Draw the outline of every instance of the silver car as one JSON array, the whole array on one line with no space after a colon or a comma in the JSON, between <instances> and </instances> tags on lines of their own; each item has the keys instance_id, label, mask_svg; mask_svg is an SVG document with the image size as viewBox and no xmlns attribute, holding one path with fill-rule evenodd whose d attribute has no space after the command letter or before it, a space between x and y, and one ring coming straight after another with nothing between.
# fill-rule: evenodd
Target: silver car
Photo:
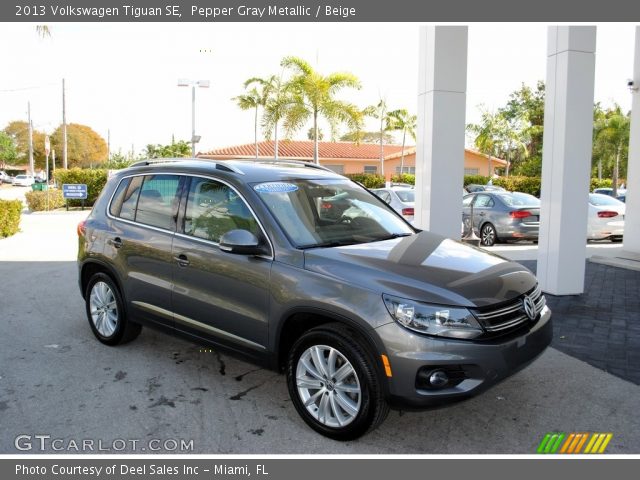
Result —
<instances>
[{"instance_id":1,"label":"silver car","mask_svg":"<svg viewBox=\"0 0 640 480\"><path fill-rule=\"evenodd\" d=\"M463 198L463 222L465 232L469 231L471 223L478 235L483 246L491 246L500 241L507 240L530 240L537 241L539 232L540 200L532 195L518 192L496 191L483 191L470 194Z\"/></svg>"}]
</instances>

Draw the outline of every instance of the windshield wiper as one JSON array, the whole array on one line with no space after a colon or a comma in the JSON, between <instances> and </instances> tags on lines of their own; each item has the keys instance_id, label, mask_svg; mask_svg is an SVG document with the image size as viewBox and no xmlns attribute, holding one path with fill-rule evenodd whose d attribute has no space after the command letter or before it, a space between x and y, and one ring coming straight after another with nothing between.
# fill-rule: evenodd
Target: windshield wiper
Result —
<instances>
[{"instance_id":1,"label":"windshield wiper","mask_svg":"<svg viewBox=\"0 0 640 480\"><path fill-rule=\"evenodd\" d=\"M394 233L387 236L379 238L373 239L370 242L382 241L394 239L409 236L414 235L414 233Z\"/></svg>"},{"instance_id":2,"label":"windshield wiper","mask_svg":"<svg viewBox=\"0 0 640 480\"><path fill-rule=\"evenodd\" d=\"M297 247L301 249L322 248L328 248L335 247L352 245L360 243L366 243L361 241L351 239L353 240L332 241L324 242L325 243L311 244Z\"/></svg>"}]
</instances>

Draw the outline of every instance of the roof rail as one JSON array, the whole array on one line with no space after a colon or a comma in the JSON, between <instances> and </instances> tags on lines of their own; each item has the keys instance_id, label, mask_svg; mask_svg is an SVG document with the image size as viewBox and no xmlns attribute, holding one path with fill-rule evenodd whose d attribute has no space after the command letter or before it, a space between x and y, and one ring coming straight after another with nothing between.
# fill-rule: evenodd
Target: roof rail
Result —
<instances>
[{"instance_id":1,"label":"roof rail","mask_svg":"<svg viewBox=\"0 0 640 480\"><path fill-rule=\"evenodd\" d=\"M247 159L247 161L254 161L255 163L276 164L292 165L303 166L308 168L312 168L327 171L332 173L336 173L334 171L324 166L317 164L305 161L290 160L270 159L265 159L251 160Z\"/></svg>"},{"instance_id":2,"label":"roof rail","mask_svg":"<svg viewBox=\"0 0 640 480\"><path fill-rule=\"evenodd\" d=\"M236 173L244 176L244 172L237 168L224 162L219 162L213 159L184 157L186 158L163 158L149 159L138 161L130 165L130 167L137 167L144 166L167 163L177 163L187 161L194 161L210 163L218 170Z\"/></svg>"}]
</instances>

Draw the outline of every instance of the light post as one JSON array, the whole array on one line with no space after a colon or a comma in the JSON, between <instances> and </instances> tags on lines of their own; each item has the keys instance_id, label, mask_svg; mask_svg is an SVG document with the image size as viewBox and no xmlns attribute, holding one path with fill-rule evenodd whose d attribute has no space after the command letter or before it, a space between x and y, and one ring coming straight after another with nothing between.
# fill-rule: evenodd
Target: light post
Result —
<instances>
[{"instance_id":1,"label":"light post","mask_svg":"<svg viewBox=\"0 0 640 480\"><path fill-rule=\"evenodd\" d=\"M195 144L200 141L201 136L196 136L195 131L195 92L196 86L202 88L209 88L210 84L210 80L202 80L178 79L178 87L192 87L192 135L191 139L192 149L192 157L195 157Z\"/></svg>"}]
</instances>

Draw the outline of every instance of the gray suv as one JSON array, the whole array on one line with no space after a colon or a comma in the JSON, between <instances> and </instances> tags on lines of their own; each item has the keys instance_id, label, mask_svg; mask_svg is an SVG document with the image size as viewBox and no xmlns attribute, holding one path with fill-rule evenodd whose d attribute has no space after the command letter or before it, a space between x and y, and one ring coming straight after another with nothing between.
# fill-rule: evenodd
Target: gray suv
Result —
<instances>
[{"instance_id":1,"label":"gray suv","mask_svg":"<svg viewBox=\"0 0 640 480\"><path fill-rule=\"evenodd\" d=\"M376 196L346 178L315 165L303 163L182 160L140 163L116 174L107 183L87 220L79 225L79 283L91 329L99 341L111 346L135 339L144 324L181 336L199 344L223 349L285 373L292 402L305 422L321 434L340 440L354 439L383 422L390 408L425 408L475 395L530 363L549 345L552 335L550 311L533 275L523 266L434 234L414 228Z\"/></svg>"}]
</instances>

